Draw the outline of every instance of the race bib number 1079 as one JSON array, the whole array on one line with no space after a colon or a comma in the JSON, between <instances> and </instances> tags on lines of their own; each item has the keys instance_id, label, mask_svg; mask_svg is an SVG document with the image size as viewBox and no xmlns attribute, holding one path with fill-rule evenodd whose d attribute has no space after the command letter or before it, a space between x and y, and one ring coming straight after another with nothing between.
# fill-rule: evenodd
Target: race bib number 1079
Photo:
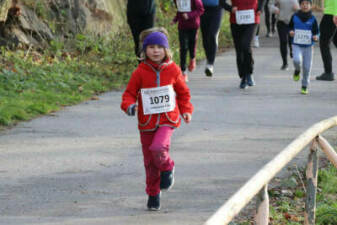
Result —
<instances>
[{"instance_id":1,"label":"race bib number 1079","mask_svg":"<svg viewBox=\"0 0 337 225\"><path fill-rule=\"evenodd\" d=\"M175 93L173 88L171 84L166 86L153 88L147 88L141 89L142 100L143 106L144 115L155 114L173 111L175 108L176 103L175 98Z\"/></svg>"}]
</instances>

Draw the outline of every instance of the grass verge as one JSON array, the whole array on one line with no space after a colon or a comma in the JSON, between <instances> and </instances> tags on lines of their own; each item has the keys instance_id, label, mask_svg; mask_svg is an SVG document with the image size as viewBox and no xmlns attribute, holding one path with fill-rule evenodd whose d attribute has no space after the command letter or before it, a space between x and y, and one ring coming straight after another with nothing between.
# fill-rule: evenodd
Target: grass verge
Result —
<instances>
[{"instance_id":1,"label":"grass verge","mask_svg":"<svg viewBox=\"0 0 337 225\"><path fill-rule=\"evenodd\" d=\"M292 174L291 176L283 179L274 179L271 183L272 188L269 189L270 207L270 225L300 225L304 224L305 198L305 191L303 185L305 182L305 173L304 169L299 170L296 166L291 168ZM318 174L318 186L316 198L316 225L337 225L337 169L324 158L320 160L320 168ZM254 207L249 207L246 212L241 213L230 225L249 225L254 224Z\"/></svg>"},{"instance_id":2,"label":"grass verge","mask_svg":"<svg viewBox=\"0 0 337 225\"><path fill-rule=\"evenodd\" d=\"M88 99L97 99L98 94L111 90L121 88L126 84L132 71L136 68L137 62L133 52L133 43L131 34L128 27L122 28L119 33L106 37L79 34L71 40L53 40L49 49L39 52L27 49L12 51L8 51L4 48L1 49L0 60L0 128L10 127L21 121L28 120L40 115L56 111L63 107L75 104ZM179 63L179 47L177 26L169 25L175 14L174 6L170 0L157 1L157 11L156 26L162 26L168 29L171 48L174 54L174 61ZM231 45L228 18L222 21L218 48L223 49ZM197 53L197 59L205 58L199 33Z\"/></svg>"}]
</instances>

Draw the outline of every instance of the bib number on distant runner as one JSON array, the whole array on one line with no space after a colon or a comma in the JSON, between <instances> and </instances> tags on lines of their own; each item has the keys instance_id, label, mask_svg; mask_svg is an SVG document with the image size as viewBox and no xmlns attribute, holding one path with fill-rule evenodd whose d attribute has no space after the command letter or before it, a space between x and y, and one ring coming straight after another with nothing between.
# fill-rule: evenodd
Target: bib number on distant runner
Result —
<instances>
[{"instance_id":1,"label":"bib number on distant runner","mask_svg":"<svg viewBox=\"0 0 337 225\"><path fill-rule=\"evenodd\" d=\"M309 30L305 30L295 29L294 42L295 44L299 44L308 45L312 44L312 32Z\"/></svg>"},{"instance_id":2,"label":"bib number on distant runner","mask_svg":"<svg viewBox=\"0 0 337 225\"><path fill-rule=\"evenodd\" d=\"M249 10L240 10L236 11L236 20L237 24L241 25L242 24L254 24L255 22L255 13L253 9Z\"/></svg>"},{"instance_id":3,"label":"bib number on distant runner","mask_svg":"<svg viewBox=\"0 0 337 225\"><path fill-rule=\"evenodd\" d=\"M177 5L178 12L191 12L191 0L178 0L176 1Z\"/></svg>"},{"instance_id":4,"label":"bib number on distant runner","mask_svg":"<svg viewBox=\"0 0 337 225\"><path fill-rule=\"evenodd\" d=\"M171 84L166 86L153 88L147 88L141 89L142 101L143 105L144 115L155 114L173 111L175 108L176 104L175 97L175 93Z\"/></svg>"}]
</instances>

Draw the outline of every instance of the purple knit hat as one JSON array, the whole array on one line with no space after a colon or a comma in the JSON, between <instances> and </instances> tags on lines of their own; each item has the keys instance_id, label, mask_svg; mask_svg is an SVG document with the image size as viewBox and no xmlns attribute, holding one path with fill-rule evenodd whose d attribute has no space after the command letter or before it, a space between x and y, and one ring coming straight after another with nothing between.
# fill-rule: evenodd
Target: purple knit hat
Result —
<instances>
[{"instance_id":1,"label":"purple knit hat","mask_svg":"<svg viewBox=\"0 0 337 225\"><path fill-rule=\"evenodd\" d=\"M160 32L154 32L146 36L146 37L143 42L143 50L145 50L148 45L152 45L156 44L162 46L166 48L169 48L169 45L167 37L164 33Z\"/></svg>"}]
</instances>

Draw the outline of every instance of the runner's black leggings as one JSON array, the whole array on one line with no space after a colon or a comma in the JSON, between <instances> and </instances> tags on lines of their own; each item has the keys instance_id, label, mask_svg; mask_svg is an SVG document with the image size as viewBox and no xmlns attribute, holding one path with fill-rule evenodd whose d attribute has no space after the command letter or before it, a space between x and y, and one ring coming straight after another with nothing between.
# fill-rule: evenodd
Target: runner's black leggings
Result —
<instances>
[{"instance_id":1,"label":"runner's black leggings","mask_svg":"<svg viewBox=\"0 0 337 225\"><path fill-rule=\"evenodd\" d=\"M132 33L135 46L135 54L139 57L140 50L139 47L139 36L142 31L146 29L152 28L154 24L155 14L156 13L144 15L135 15L137 14L127 12L127 20Z\"/></svg>"},{"instance_id":2,"label":"runner's black leggings","mask_svg":"<svg viewBox=\"0 0 337 225\"><path fill-rule=\"evenodd\" d=\"M184 72L186 69L186 61L187 53L188 51L190 55L190 59L196 58L195 57L196 50L197 36L197 29L179 29L179 33L180 51L180 62L181 70Z\"/></svg>"},{"instance_id":3,"label":"runner's black leggings","mask_svg":"<svg viewBox=\"0 0 337 225\"><path fill-rule=\"evenodd\" d=\"M273 14L270 15L269 7L268 6L269 0L267 0L264 7L265 17L265 22L267 30L267 33L270 33L271 30L274 34L275 30L276 18L275 14L271 13ZM269 23L271 22L271 24ZM271 21L270 20L271 18Z\"/></svg>"},{"instance_id":4,"label":"runner's black leggings","mask_svg":"<svg viewBox=\"0 0 337 225\"><path fill-rule=\"evenodd\" d=\"M240 78L245 78L248 74L252 74L253 72L253 66L254 62L252 54L251 43L252 40L255 34L255 31L257 24L242 25L232 24L231 25L231 30L234 43L236 52L236 58L238 71Z\"/></svg>"},{"instance_id":5,"label":"runner's black leggings","mask_svg":"<svg viewBox=\"0 0 337 225\"><path fill-rule=\"evenodd\" d=\"M337 28L335 24L333 22L333 16L331 15L324 15L321 21L320 26L320 46L321 56L323 61L325 73L332 73L332 57L330 49L330 44L332 40L334 44L337 48L337 31L336 33Z\"/></svg>"},{"instance_id":6,"label":"runner's black leggings","mask_svg":"<svg viewBox=\"0 0 337 225\"><path fill-rule=\"evenodd\" d=\"M283 65L287 65L288 63L287 59L288 51L288 47L289 45L290 54L292 57L291 39L290 41L289 34L289 28L288 24L287 24L282 21L278 21L277 24L277 28L279 37L280 45L280 51L283 62Z\"/></svg>"},{"instance_id":7,"label":"runner's black leggings","mask_svg":"<svg viewBox=\"0 0 337 225\"><path fill-rule=\"evenodd\" d=\"M223 9L220 7L206 7L205 5L204 9L205 9L204 13L201 17L201 27L200 25L203 41L203 45L205 52L206 57L207 59L207 63L213 65L214 63L217 50L218 46L218 38L221 21L223 13Z\"/></svg>"},{"instance_id":8,"label":"runner's black leggings","mask_svg":"<svg viewBox=\"0 0 337 225\"><path fill-rule=\"evenodd\" d=\"M259 36L260 28L260 24L257 24L256 31L256 36Z\"/></svg>"}]
</instances>

